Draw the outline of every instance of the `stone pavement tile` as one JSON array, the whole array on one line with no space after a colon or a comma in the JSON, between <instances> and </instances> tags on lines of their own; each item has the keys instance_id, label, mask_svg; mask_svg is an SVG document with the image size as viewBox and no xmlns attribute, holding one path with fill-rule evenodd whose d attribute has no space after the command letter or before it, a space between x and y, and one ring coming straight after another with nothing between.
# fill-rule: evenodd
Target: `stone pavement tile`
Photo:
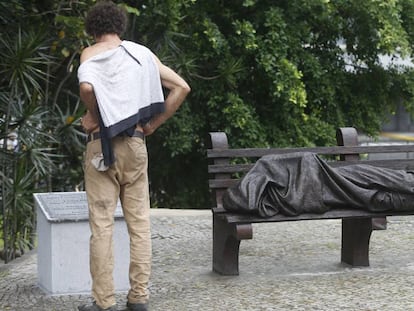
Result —
<instances>
[{"instance_id":1,"label":"stone pavement tile","mask_svg":"<svg viewBox=\"0 0 414 311\"><path fill-rule=\"evenodd\" d=\"M152 223L153 255L153 271L150 288L151 296L151 311L198 310L202 311L241 310L301 310L330 311L334 310L365 311L397 311L414 310L414 217L394 218L390 217L387 231L374 231L371 240L371 267L353 268L340 264L340 221L333 220L254 225L254 240L242 241L240 251L240 276L221 276L211 272L211 214L207 211L165 211L153 212ZM36 253L33 252L0 269L0 310L31 310L35 311L62 310L76 310L78 305L90 301L89 295L72 295L48 296L37 287ZM118 307L123 307L125 303L125 293L117 293Z\"/></svg>"}]
</instances>

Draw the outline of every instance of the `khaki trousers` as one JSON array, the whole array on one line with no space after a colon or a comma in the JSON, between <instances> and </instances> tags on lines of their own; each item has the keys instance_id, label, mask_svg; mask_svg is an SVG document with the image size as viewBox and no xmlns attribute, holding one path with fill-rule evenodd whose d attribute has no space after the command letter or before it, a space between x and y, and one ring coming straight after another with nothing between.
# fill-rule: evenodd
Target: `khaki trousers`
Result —
<instances>
[{"instance_id":1,"label":"khaki trousers","mask_svg":"<svg viewBox=\"0 0 414 311\"><path fill-rule=\"evenodd\" d=\"M86 147L85 164L85 185L89 209L89 222L91 231L90 244L90 269L92 280L92 295L98 305L102 308L107 308L116 304L113 277L114 258L113 249L113 240L114 214L119 197L121 203L130 238L130 262L129 273L130 289L128 295L128 301L132 303L144 303L148 301L148 285L151 269L151 245L149 207L149 191L147 170L148 164L147 149L144 141L138 137L115 137L112 142L116 161L107 171L98 171L91 163L92 157L101 154L101 143L99 139L89 142Z\"/></svg>"}]
</instances>

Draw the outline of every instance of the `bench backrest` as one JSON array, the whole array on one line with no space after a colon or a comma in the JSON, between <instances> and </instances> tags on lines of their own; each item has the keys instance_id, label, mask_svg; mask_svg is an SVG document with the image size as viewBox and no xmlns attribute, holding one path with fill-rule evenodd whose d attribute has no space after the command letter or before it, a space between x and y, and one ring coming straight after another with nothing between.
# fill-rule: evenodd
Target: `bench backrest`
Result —
<instances>
[{"instance_id":1,"label":"bench backrest","mask_svg":"<svg viewBox=\"0 0 414 311\"><path fill-rule=\"evenodd\" d=\"M353 128L348 127L337 129L337 146L325 147L276 148L255 148L229 149L228 140L226 134L222 132L218 132L210 133L211 141L211 148L207 150L207 156L210 162L208 166L208 172L211 177L209 180L209 186L214 192L217 206L221 206L223 193L229 187L233 185L247 172L251 169L255 161L264 155L289 153L298 152L311 152L323 156L332 167L361 163L382 167L405 170L414 170L414 144L411 144L363 146L359 145L357 131ZM374 157L375 154L379 155L388 154L392 154L392 160L388 157Z\"/></svg>"}]
</instances>

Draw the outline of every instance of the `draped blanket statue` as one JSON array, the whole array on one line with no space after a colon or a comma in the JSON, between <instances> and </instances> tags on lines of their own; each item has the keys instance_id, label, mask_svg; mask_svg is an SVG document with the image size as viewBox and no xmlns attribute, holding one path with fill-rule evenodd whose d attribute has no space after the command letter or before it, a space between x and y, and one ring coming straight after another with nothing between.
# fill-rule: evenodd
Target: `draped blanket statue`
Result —
<instances>
[{"instance_id":1,"label":"draped blanket statue","mask_svg":"<svg viewBox=\"0 0 414 311\"><path fill-rule=\"evenodd\" d=\"M279 213L292 216L304 213L322 213L330 209L349 207L368 210L373 212L389 210L402 211L414 209L414 171L395 170L359 164L333 168L316 154L310 153L289 153L291 154L273 155L265 156L258 160L252 169L234 186L228 189L223 197L223 206L226 210L238 212L256 213L263 217L270 217Z\"/></svg>"}]
</instances>

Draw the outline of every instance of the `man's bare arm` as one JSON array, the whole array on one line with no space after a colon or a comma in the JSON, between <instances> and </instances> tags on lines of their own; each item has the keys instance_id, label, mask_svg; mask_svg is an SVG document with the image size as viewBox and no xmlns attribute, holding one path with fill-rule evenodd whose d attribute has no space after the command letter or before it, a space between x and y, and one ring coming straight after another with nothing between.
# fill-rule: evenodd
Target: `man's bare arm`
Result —
<instances>
[{"instance_id":1,"label":"man's bare arm","mask_svg":"<svg viewBox=\"0 0 414 311\"><path fill-rule=\"evenodd\" d=\"M79 87L80 93L80 97L82 101L87 109L86 113L81 120L82 125L86 132L89 133L93 131L99 127L98 120L97 103L93 87L90 83L82 82ZM89 48L85 48L80 57L80 62L82 63L94 55L93 49Z\"/></svg>"},{"instance_id":2,"label":"man's bare arm","mask_svg":"<svg viewBox=\"0 0 414 311\"><path fill-rule=\"evenodd\" d=\"M92 111L96 111L96 104L97 106L96 98L94 92L93 86L90 84L85 82L81 82L83 83L80 83L80 97L82 101L85 105L88 110Z\"/></svg>"},{"instance_id":3,"label":"man's bare arm","mask_svg":"<svg viewBox=\"0 0 414 311\"><path fill-rule=\"evenodd\" d=\"M165 111L162 113L152 118L149 123L148 123L143 127L145 135L150 135L167 120L174 114L181 105L190 91L191 91L190 87L183 78L182 78L170 68L161 63L161 61L155 56L156 61L158 65L161 78L161 82L163 86L169 90L168 96L165 101Z\"/></svg>"},{"instance_id":4,"label":"man's bare arm","mask_svg":"<svg viewBox=\"0 0 414 311\"><path fill-rule=\"evenodd\" d=\"M82 127L83 127L86 133L94 132L99 126L98 120L97 105L96 98L93 90L93 86L88 83L80 83L80 96L82 101L87 109L86 113L81 120Z\"/></svg>"}]
</instances>

